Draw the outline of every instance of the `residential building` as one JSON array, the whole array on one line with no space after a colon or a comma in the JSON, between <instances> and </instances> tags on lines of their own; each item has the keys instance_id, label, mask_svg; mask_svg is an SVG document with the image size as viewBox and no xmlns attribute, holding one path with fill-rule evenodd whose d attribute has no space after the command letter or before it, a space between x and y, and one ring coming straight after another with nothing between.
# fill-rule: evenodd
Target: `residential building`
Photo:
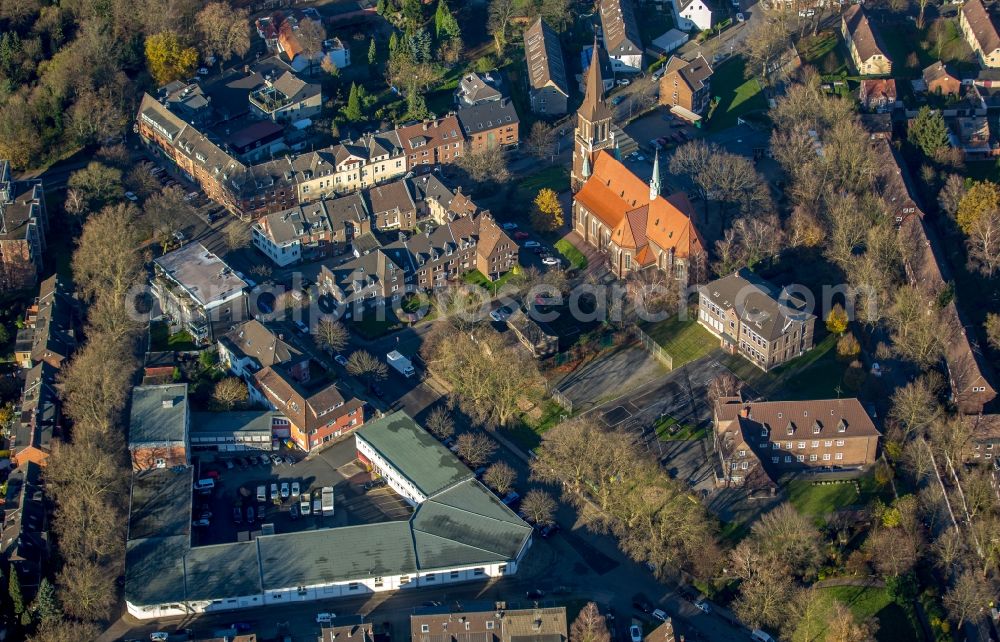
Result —
<instances>
[{"instance_id":1,"label":"residential building","mask_svg":"<svg viewBox=\"0 0 1000 642\"><path fill-rule=\"evenodd\" d=\"M348 250L354 239L371 231L371 223L365 200L359 192L331 199L323 199L306 203L287 210L262 217L252 228L252 240L254 245L278 266L286 266L305 260L314 260L343 253Z\"/></svg>"},{"instance_id":2,"label":"residential building","mask_svg":"<svg viewBox=\"0 0 1000 642\"><path fill-rule=\"evenodd\" d=\"M591 63L585 72L585 95L582 103L577 112L577 122L574 135L573 160L571 171L571 187L574 192L578 191L591 174L595 158L601 150L613 149L615 145L612 130L612 111L607 105L603 97L605 89L599 58L599 48L595 42L592 51Z\"/></svg>"},{"instance_id":3,"label":"residential building","mask_svg":"<svg viewBox=\"0 0 1000 642\"><path fill-rule=\"evenodd\" d=\"M411 187L411 180L403 179L370 188L365 193L369 210L374 221L375 230L385 231L397 229L408 230L413 230L420 218L414 192Z\"/></svg>"},{"instance_id":4,"label":"residential building","mask_svg":"<svg viewBox=\"0 0 1000 642\"><path fill-rule=\"evenodd\" d=\"M503 95L499 88L499 79L492 76L489 72L482 74L471 72L461 78L455 96L456 103L459 109L488 102L496 102L502 99Z\"/></svg>"},{"instance_id":5,"label":"residential building","mask_svg":"<svg viewBox=\"0 0 1000 642\"><path fill-rule=\"evenodd\" d=\"M948 335L944 338L945 352L944 359L948 374L951 400L962 414L979 415L997 396L993 371L979 344L975 326L966 320L953 292L944 308L936 307L928 312L941 316ZM924 292L930 305L936 306L943 293L952 291L950 271L937 237L920 216L911 216L903 220L898 230L906 274L910 284ZM900 165L900 171L906 172L906 168Z\"/></svg>"},{"instance_id":6,"label":"residential building","mask_svg":"<svg viewBox=\"0 0 1000 642\"><path fill-rule=\"evenodd\" d=\"M835 470L864 469L874 463L877 455L880 434L857 398L819 400L746 402L737 397L723 397L716 402L714 410L715 444L721 470L719 482L728 485L767 485L776 481L781 474Z\"/></svg>"},{"instance_id":7,"label":"residential building","mask_svg":"<svg viewBox=\"0 0 1000 642\"><path fill-rule=\"evenodd\" d=\"M841 34L851 55L852 62L860 75L889 75L892 71L892 62L878 38L862 6L858 5L852 5L842 14L841 25Z\"/></svg>"},{"instance_id":8,"label":"residential building","mask_svg":"<svg viewBox=\"0 0 1000 642\"><path fill-rule=\"evenodd\" d=\"M569 85L565 63L558 35L539 17L524 33L524 48L528 72L529 88L529 96L532 112L547 117L560 116L568 112Z\"/></svg>"},{"instance_id":9,"label":"residential building","mask_svg":"<svg viewBox=\"0 0 1000 642\"><path fill-rule=\"evenodd\" d=\"M705 113L711 100L711 92L710 81L713 70L704 57L700 56L689 62L679 57L673 56L666 63L664 72L659 81L660 104L682 109L693 114L700 115Z\"/></svg>"},{"instance_id":10,"label":"residential building","mask_svg":"<svg viewBox=\"0 0 1000 642\"><path fill-rule=\"evenodd\" d=\"M225 141L228 147L239 160L245 163L261 162L287 149L287 145L284 135L284 127L272 121L255 121L235 131L226 137Z\"/></svg>"},{"instance_id":11,"label":"residential building","mask_svg":"<svg viewBox=\"0 0 1000 642\"><path fill-rule=\"evenodd\" d=\"M948 121L949 129L949 139L952 146L962 152L963 157L967 160L987 160L1000 154L1000 142L991 128L986 115L970 115L966 116L956 116Z\"/></svg>"},{"instance_id":12,"label":"residential building","mask_svg":"<svg viewBox=\"0 0 1000 642\"><path fill-rule=\"evenodd\" d=\"M211 100L211 96L207 95L200 83L175 80L158 89L159 98L170 110L186 121L194 124L203 125L209 123L213 118L213 106Z\"/></svg>"},{"instance_id":13,"label":"residential building","mask_svg":"<svg viewBox=\"0 0 1000 642\"><path fill-rule=\"evenodd\" d=\"M558 353L559 339L542 325L519 308L516 308L507 319L506 323L518 339L531 353L536 358L541 359Z\"/></svg>"},{"instance_id":14,"label":"residential building","mask_svg":"<svg viewBox=\"0 0 1000 642\"><path fill-rule=\"evenodd\" d=\"M176 325L189 332L196 341L204 343L214 339L213 324L218 323L227 326L246 318L246 291L249 285L217 256L196 241L154 259L154 273L151 290L163 313Z\"/></svg>"},{"instance_id":15,"label":"residential building","mask_svg":"<svg viewBox=\"0 0 1000 642\"><path fill-rule=\"evenodd\" d=\"M677 642L674 625L671 618L667 617L664 621L651 632L644 637L644 642ZM685 639L682 636L681 642Z\"/></svg>"},{"instance_id":16,"label":"residential building","mask_svg":"<svg viewBox=\"0 0 1000 642\"><path fill-rule=\"evenodd\" d=\"M288 420L290 437L302 450L309 452L360 427L365 422L365 402L347 394L335 383L328 382L324 376L313 376L313 361L306 357L267 366L254 374L254 387L261 392L267 404Z\"/></svg>"},{"instance_id":17,"label":"residential building","mask_svg":"<svg viewBox=\"0 0 1000 642\"><path fill-rule=\"evenodd\" d=\"M2 508L2 529L0 533L0 559L6 569L13 569L17 574L22 593L26 601L32 596L45 575L50 557L49 523L48 516L51 508L44 494L43 472L41 466L29 461L23 465L18 466L11 471L4 484L5 492Z\"/></svg>"},{"instance_id":18,"label":"residential building","mask_svg":"<svg viewBox=\"0 0 1000 642\"><path fill-rule=\"evenodd\" d=\"M648 186L605 149L597 153L592 162L588 156L584 168L585 183L575 195L573 205L573 228L584 240L606 254L612 273L620 279L644 269L657 269L686 284L704 262L705 252L701 234L693 223L694 209L684 194L678 193L665 197L660 194L659 162L658 155L654 158L653 176Z\"/></svg>"},{"instance_id":19,"label":"residential building","mask_svg":"<svg viewBox=\"0 0 1000 642\"><path fill-rule=\"evenodd\" d=\"M416 609L410 617L410 639L414 642L442 642L446 640L476 640L480 642L566 642L568 638L566 607L545 607L518 609L508 609L504 603L484 603L480 604L464 602L459 606L424 607Z\"/></svg>"},{"instance_id":20,"label":"residential building","mask_svg":"<svg viewBox=\"0 0 1000 642\"><path fill-rule=\"evenodd\" d=\"M498 100L482 102L459 109L456 115L466 139L466 144L468 152L479 152L501 148L516 147L519 141L519 121L517 113L511 100L505 97Z\"/></svg>"},{"instance_id":21,"label":"residential building","mask_svg":"<svg viewBox=\"0 0 1000 642\"><path fill-rule=\"evenodd\" d=\"M187 395L187 384L169 384L167 385L137 386L132 390L131 412L129 424L128 443L133 470L138 471L156 468L167 468L190 465L190 454L188 450L190 425L190 413Z\"/></svg>"},{"instance_id":22,"label":"residential building","mask_svg":"<svg viewBox=\"0 0 1000 642\"><path fill-rule=\"evenodd\" d=\"M859 100L862 107L869 111L880 113L891 111L895 106L897 99L896 83L894 79L861 79L859 90Z\"/></svg>"},{"instance_id":23,"label":"residential building","mask_svg":"<svg viewBox=\"0 0 1000 642\"><path fill-rule=\"evenodd\" d=\"M531 528L487 490L459 460L401 411L370 424L354 436L360 454L369 453L392 488L423 489L412 516L405 520L261 535L249 540L206 546L191 546L192 468L143 470L133 475L125 566L125 600L128 613L142 620L341 597L354 598L379 592L493 579L515 574L531 544ZM530 631L533 620L525 619L519 630Z\"/></svg>"},{"instance_id":24,"label":"residential building","mask_svg":"<svg viewBox=\"0 0 1000 642\"><path fill-rule=\"evenodd\" d=\"M959 96L962 84L960 79L950 73L940 60L923 69L922 76L926 93L949 96Z\"/></svg>"},{"instance_id":25,"label":"residential building","mask_svg":"<svg viewBox=\"0 0 1000 642\"><path fill-rule=\"evenodd\" d=\"M413 280L412 272L408 272L403 266L407 263L408 255L398 249L379 248L345 263L333 266L324 264L316 281L320 291L333 297L339 304L368 303L380 303L387 300L396 301L413 288L406 283Z\"/></svg>"},{"instance_id":26,"label":"residential building","mask_svg":"<svg viewBox=\"0 0 1000 642\"><path fill-rule=\"evenodd\" d=\"M685 44L690 38L687 33L676 28L672 28L652 41L649 48L663 56L668 55Z\"/></svg>"},{"instance_id":27,"label":"residential building","mask_svg":"<svg viewBox=\"0 0 1000 642\"><path fill-rule=\"evenodd\" d=\"M250 93L249 100L253 113L260 117L274 121L295 121L312 117L322 110L322 91L319 85L308 83L300 79L291 72L287 71L276 79L266 79L261 87Z\"/></svg>"},{"instance_id":28,"label":"residential building","mask_svg":"<svg viewBox=\"0 0 1000 642\"><path fill-rule=\"evenodd\" d=\"M675 21L679 28L685 31L697 30L702 31L713 28L713 9L708 0L671 0L671 6Z\"/></svg>"},{"instance_id":29,"label":"residential building","mask_svg":"<svg viewBox=\"0 0 1000 642\"><path fill-rule=\"evenodd\" d=\"M51 452L53 439L61 432L61 404L55 387L56 383L57 370L48 363L43 361L25 373L25 381L19 411L14 420L13 435L8 445L11 460L15 466L25 466L29 462L44 467Z\"/></svg>"},{"instance_id":30,"label":"residential building","mask_svg":"<svg viewBox=\"0 0 1000 642\"><path fill-rule=\"evenodd\" d=\"M330 624L323 624L318 642L375 642L375 637L372 622L360 615L345 616L335 617Z\"/></svg>"},{"instance_id":31,"label":"residential building","mask_svg":"<svg viewBox=\"0 0 1000 642\"><path fill-rule=\"evenodd\" d=\"M477 270L491 280L495 280L518 265L519 247L495 221L487 211L472 217L458 218L427 233L413 236L403 244L409 255L411 269L414 275L414 284L421 289L426 290L441 287L473 270Z\"/></svg>"},{"instance_id":32,"label":"residential building","mask_svg":"<svg viewBox=\"0 0 1000 642\"><path fill-rule=\"evenodd\" d=\"M456 162L463 152L464 142L461 125L454 113L445 117L401 127L396 130L406 158L406 166L409 171L420 172L430 171L433 166Z\"/></svg>"},{"instance_id":33,"label":"residential building","mask_svg":"<svg viewBox=\"0 0 1000 642\"><path fill-rule=\"evenodd\" d=\"M0 159L0 290L7 291L34 287L43 261L43 253L46 247L46 234L48 227L48 219L41 179L13 180L10 161Z\"/></svg>"},{"instance_id":34,"label":"residential building","mask_svg":"<svg viewBox=\"0 0 1000 642\"><path fill-rule=\"evenodd\" d=\"M286 170L293 176L296 183L299 202L306 202L329 196L356 191L402 177L407 172L407 160L397 131L367 133L356 140L347 140L328 148L294 157L291 161L291 168Z\"/></svg>"},{"instance_id":35,"label":"residential building","mask_svg":"<svg viewBox=\"0 0 1000 642\"><path fill-rule=\"evenodd\" d=\"M600 0L599 5L604 47L608 55L615 73L637 73L642 71L643 46L632 0Z\"/></svg>"},{"instance_id":36,"label":"residential building","mask_svg":"<svg viewBox=\"0 0 1000 642\"><path fill-rule=\"evenodd\" d=\"M341 39L336 36L323 42L323 54L326 58L332 64L338 69L342 69L348 67L351 63L350 47L341 41Z\"/></svg>"},{"instance_id":37,"label":"residential building","mask_svg":"<svg viewBox=\"0 0 1000 642\"><path fill-rule=\"evenodd\" d=\"M246 411L208 412L191 413L189 433L189 441L190 450L195 453L204 452L270 452L273 439L277 437L273 432L273 413L269 411L250 410Z\"/></svg>"},{"instance_id":38,"label":"residential building","mask_svg":"<svg viewBox=\"0 0 1000 642\"><path fill-rule=\"evenodd\" d=\"M416 201L418 213L418 219L428 216L439 225L445 225L456 218L478 215L481 210L471 198L463 192L460 185L454 188L447 185L439 179L437 175L431 174L417 177L409 181L409 185Z\"/></svg>"},{"instance_id":39,"label":"residential building","mask_svg":"<svg viewBox=\"0 0 1000 642\"><path fill-rule=\"evenodd\" d=\"M15 343L15 360L21 368L31 368L45 362L56 369L60 369L72 353L77 344L75 325L75 304L70 291L60 276L54 275L40 283L38 296L25 313L24 327L18 331Z\"/></svg>"},{"instance_id":40,"label":"residential building","mask_svg":"<svg viewBox=\"0 0 1000 642\"><path fill-rule=\"evenodd\" d=\"M742 355L758 367L766 371L805 353L813 347L815 318L806 308L805 303L787 291L778 289L744 268L737 272L699 287L698 323L721 339L722 347L733 353Z\"/></svg>"},{"instance_id":41,"label":"residential building","mask_svg":"<svg viewBox=\"0 0 1000 642\"><path fill-rule=\"evenodd\" d=\"M978 58L981 66L989 68L1000 68L1000 36L990 14L981 0L968 0L959 8L959 25L966 41Z\"/></svg>"},{"instance_id":42,"label":"residential building","mask_svg":"<svg viewBox=\"0 0 1000 642\"><path fill-rule=\"evenodd\" d=\"M233 374L242 378L249 384L253 381L252 375L266 367L294 360L307 354L302 349L286 340L283 327L275 322L266 324L256 319L250 319L220 337L217 345L220 363Z\"/></svg>"},{"instance_id":43,"label":"residential building","mask_svg":"<svg viewBox=\"0 0 1000 642\"><path fill-rule=\"evenodd\" d=\"M277 27L277 34L276 51L297 71L303 71L317 63L322 54L317 53L312 56L305 53L305 49L299 40L297 31L301 22L307 19L322 27L323 19L315 9L311 8L292 12L286 15L278 13L274 14Z\"/></svg>"},{"instance_id":44,"label":"residential building","mask_svg":"<svg viewBox=\"0 0 1000 642\"><path fill-rule=\"evenodd\" d=\"M961 415L961 420L969 430L970 438L963 454L966 462L984 461L991 462L996 467L996 463L990 461L1000 458L1000 415L996 414Z\"/></svg>"},{"instance_id":45,"label":"residential building","mask_svg":"<svg viewBox=\"0 0 1000 642\"><path fill-rule=\"evenodd\" d=\"M918 202L915 188L898 150L891 144L887 138L878 138L873 141L873 146L880 170L879 179L883 200L887 205L897 225L902 224L904 220L914 216L922 218L924 213Z\"/></svg>"}]
</instances>

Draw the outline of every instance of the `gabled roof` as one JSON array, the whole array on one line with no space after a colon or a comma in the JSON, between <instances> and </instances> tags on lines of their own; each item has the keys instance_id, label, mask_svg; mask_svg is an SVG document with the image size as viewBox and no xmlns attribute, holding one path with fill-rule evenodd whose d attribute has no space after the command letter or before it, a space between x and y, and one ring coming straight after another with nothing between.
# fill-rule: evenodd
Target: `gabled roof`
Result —
<instances>
[{"instance_id":1,"label":"gabled roof","mask_svg":"<svg viewBox=\"0 0 1000 642\"><path fill-rule=\"evenodd\" d=\"M514 125L519 122L518 115L512 101L505 99L483 102L460 109L457 113L458 119L466 135L472 135L482 132Z\"/></svg>"},{"instance_id":2,"label":"gabled roof","mask_svg":"<svg viewBox=\"0 0 1000 642\"><path fill-rule=\"evenodd\" d=\"M568 97L569 91L565 64L558 36L540 17L524 32L525 53L528 69L530 87L537 90L549 86L553 87Z\"/></svg>"},{"instance_id":3,"label":"gabled roof","mask_svg":"<svg viewBox=\"0 0 1000 642\"><path fill-rule=\"evenodd\" d=\"M843 20L847 26L848 35L853 42L862 61L867 61L876 54L888 58L884 48L880 43L861 5L852 5L843 13Z\"/></svg>"},{"instance_id":4,"label":"gabled roof","mask_svg":"<svg viewBox=\"0 0 1000 642\"><path fill-rule=\"evenodd\" d=\"M357 438L363 440L397 468L423 496L428 497L451 487L458 483L472 478L472 473L444 446L416 424L414 420L402 411L397 411L371 423L367 423L356 432Z\"/></svg>"},{"instance_id":5,"label":"gabled roof","mask_svg":"<svg viewBox=\"0 0 1000 642\"><path fill-rule=\"evenodd\" d=\"M446 144L460 143L464 140L461 131L461 126L457 118L453 113L442 118L425 121L398 128L397 132L403 148L406 153L427 149Z\"/></svg>"},{"instance_id":6,"label":"gabled roof","mask_svg":"<svg viewBox=\"0 0 1000 642\"><path fill-rule=\"evenodd\" d=\"M285 362L299 357L304 353L293 345L285 341L280 326L273 325L269 326L252 318L223 336L220 341L224 342L227 348L238 355L253 359L262 368Z\"/></svg>"},{"instance_id":7,"label":"gabled roof","mask_svg":"<svg viewBox=\"0 0 1000 642\"><path fill-rule=\"evenodd\" d=\"M990 15L981 0L969 0L961 6L960 11L969 25L971 31L981 50L987 55L1000 48L1000 37Z\"/></svg>"},{"instance_id":8,"label":"gabled roof","mask_svg":"<svg viewBox=\"0 0 1000 642\"><path fill-rule=\"evenodd\" d=\"M787 294L782 298L782 292L747 269L743 269L699 287L700 296L705 297L724 310L734 309L741 320L764 339L770 341L783 335L790 324L797 322L809 322L816 317L804 309L804 303Z\"/></svg>"},{"instance_id":9,"label":"gabled roof","mask_svg":"<svg viewBox=\"0 0 1000 642\"><path fill-rule=\"evenodd\" d=\"M480 102L500 100L502 96L501 92L494 86L495 81L488 75L485 77L475 72L464 75L460 81L458 93L461 100L471 105L479 104Z\"/></svg>"},{"instance_id":10,"label":"gabled roof","mask_svg":"<svg viewBox=\"0 0 1000 642\"><path fill-rule=\"evenodd\" d=\"M402 212L415 211L416 206L407 180L403 179L373 187L366 191L372 214L376 216L383 213L395 211Z\"/></svg>"},{"instance_id":11,"label":"gabled roof","mask_svg":"<svg viewBox=\"0 0 1000 642\"><path fill-rule=\"evenodd\" d=\"M838 438L877 437L881 435L859 400L855 398L788 401L772 401L742 402L735 398L726 398L719 401L716 406L716 415L720 424L739 419L741 425L750 427L749 437L759 437L761 427L765 427L770 431L779 431L774 433L775 441L786 436L790 421L795 429L795 438L816 435L820 438Z\"/></svg>"},{"instance_id":12,"label":"gabled roof","mask_svg":"<svg viewBox=\"0 0 1000 642\"><path fill-rule=\"evenodd\" d=\"M287 362L266 367L254 375L257 384L267 392L272 403L302 431L308 433L340 417L364 406L364 402L352 396L346 398L336 383L310 380L304 383L295 379L291 372L291 365L301 366L301 363Z\"/></svg>"},{"instance_id":13,"label":"gabled roof","mask_svg":"<svg viewBox=\"0 0 1000 642\"><path fill-rule=\"evenodd\" d=\"M946 78L958 82L958 78L953 75L948 71L943 62L939 60L926 67L921 73L925 83L929 85L932 82Z\"/></svg>"},{"instance_id":14,"label":"gabled roof","mask_svg":"<svg viewBox=\"0 0 1000 642\"><path fill-rule=\"evenodd\" d=\"M632 55L641 55L643 51L641 37L631 0L601 0L599 6L605 46L609 56Z\"/></svg>"},{"instance_id":15,"label":"gabled roof","mask_svg":"<svg viewBox=\"0 0 1000 642\"><path fill-rule=\"evenodd\" d=\"M680 78L686 83L693 93L703 88L707 79L711 77L713 70L704 57L700 55L693 60L689 62L677 56L673 56L668 60L666 71L664 77L672 73L677 73Z\"/></svg>"}]
</instances>

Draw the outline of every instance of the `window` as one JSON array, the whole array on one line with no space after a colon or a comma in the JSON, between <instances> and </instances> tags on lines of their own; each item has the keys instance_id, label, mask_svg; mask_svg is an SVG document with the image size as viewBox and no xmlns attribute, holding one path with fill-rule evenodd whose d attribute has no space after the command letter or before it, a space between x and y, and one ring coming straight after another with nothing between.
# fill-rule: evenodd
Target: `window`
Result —
<instances>
[{"instance_id":1,"label":"window","mask_svg":"<svg viewBox=\"0 0 1000 642\"><path fill-rule=\"evenodd\" d=\"M793 443L791 442L786 442L786 450L791 450L793 447Z\"/></svg>"},{"instance_id":2,"label":"window","mask_svg":"<svg viewBox=\"0 0 1000 642\"><path fill-rule=\"evenodd\" d=\"M165 468L166 466L166 460L163 458L157 458L154 460L154 464L156 468Z\"/></svg>"},{"instance_id":3,"label":"window","mask_svg":"<svg viewBox=\"0 0 1000 642\"><path fill-rule=\"evenodd\" d=\"M814 448L818 448L819 446L819 441L812 441L811 443L811 447Z\"/></svg>"},{"instance_id":4,"label":"window","mask_svg":"<svg viewBox=\"0 0 1000 642\"><path fill-rule=\"evenodd\" d=\"M742 462L741 467L743 470L747 470L748 468L748 462L744 462L746 461Z\"/></svg>"},{"instance_id":5,"label":"window","mask_svg":"<svg viewBox=\"0 0 1000 642\"><path fill-rule=\"evenodd\" d=\"M843 453L836 453L835 455L835 459L838 460L842 460L843 458Z\"/></svg>"},{"instance_id":6,"label":"window","mask_svg":"<svg viewBox=\"0 0 1000 642\"><path fill-rule=\"evenodd\" d=\"M474 575L476 576L480 576L484 575L484 571L485 572L483 567L478 567L474 569Z\"/></svg>"},{"instance_id":7,"label":"window","mask_svg":"<svg viewBox=\"0 0 1000 642\"><path fill-rule=\"evenodd\" d=\"M465 624L465 630L468 631L471 629L471 623L468 621L467 621L463 624Z\"/></svg>"},{"instance_id":8,"label":"window","mask_svg":"<svg viewBox=\"0 0 1000 642\"><path fill-rule=\"evenodd\" d=\"M806 442L802 441L798 442L798 448L800 449L804 449L806 446Z\"/></svg>"},{"instance_id":9,"label":"window","mask_svg":"<svg viewBox=\"0 0 1000 642\"><path fill-rule=\"evenodd\" d=\"M737 462L732 462L731 465L731 469L733 470L737 470L739 466L739 463Z\"/></svg>"},{"instance_id":10,"label":"window","mask_svg":"<svg viewBox=\"0 0 1000 642\"><path fill-rule=\"evenodd\" d=\"M809 455L809 460L810 462L814 462L817 461L818 457L816 454L813 454Z\"/></svg>"},{"instance_id":11,"label":"window","mask_svg":"<svg viewBox=\"0 0 1000 642\"><path fill-rule=\"evenodd\" d=\"M823 453L823 461L828 461L832 458L831 457L829 453L825 453L824 455Z\"/></svg>"},{"instance_id":12,"label":"window","mask_svg":"<svg viewBox=\"0 0 1000 642\"><path fill-rule=\"evenodd\" d=\"M451 579L457 579L459 576L459 571L451 571L450 574Z\"/></svg>"},{"instance_id":13,"label":"window","mask_svg":"<svg viewBox=\"0 0 1000 642\"><path fill-rule=\"evenodd\" d=\"M845 441L843 440L837 440L836 442L836 446L841 447L843 447L845 443Z\"/></svg>"},{"instance_id":14,"label":"window","mask_svg":"<svg viewBox=\"0 0 1000 642\"><path fill-rule=\"evenodd\" d=\"M805 461L804 455L797 455L796 458L797 462L801 463Z\"/></svg>"},{"instance_id":15,"label":"window","mask_svg":"<svg viewBox=\"0 0 1000 642\"><path fill-rule=\"evenodd\" d=\"M826 440L824 443L824 447L828 447L826 448L832 447L833 443L832 440Z\"/></svg>"},{"instance_id":16,"label":"window","mask_svg":"<svg viewBox=\"0 0 1000 642\"><path fill-rule=\"evenodd\" d=\"M348 590L351 591L355 591L359 589L359 584L356 582L350 582L348 586Z\"/></svg>"},{"instance_id":17,"label":"window","mask_svg":"<svg viewBox=\"0 0 1000 642\"><path fill-rule=\"evenodd\" d=\"M491 620L487 621L486 620L485 626L486 624L485 628L488 630L493 630L495 625L495 622Z\"/></svg>"},{"instance_id":18,"label":"window","mask_svg":"<svg viewBox=\"0 0 1000 642\"><path fill-rule=\"evenodd\" d=\"M738 452L738 456L740 457L744 457L746 456L746 452L745 450L741 450Z\"/></svg>"},{"instance_id":19,"label":"window","mask_svg":"<svg viewBox=\"0 0 1000 642\"><path fill-rule=\"evenodd\" d=\"M773 464L778 464L780 458L778 457L772 457L771 459Z\"/></svg>"},{"instance_id":20,"label":"window","mask_svg":"<svg viewBox=\"0 0 1000 642\"><path fill-rule=\"evenodd\" d=\"M410 581L409 575L402 575L400 579L400 583L401 585L408 584Z\"/></svg>"},{"instance_id":21,"label":"window","mask_svg":"<svg viewBox=\"0 0 1000 642\"><path fill-rule=\"evenodd\" d=\"M430 628L428 624L422 624L421 627L421 632L424 633L429 633Z\"/></svg>"},{"instance_id":22,"label":"window","mask_svg":"<svg viewBox=\"0 0 1000 642\"><path fill-rule=\"evenodd\" d=\"M435 574L433 573L428 573L425 577L425 581L431 582L435 581Z\"/></svg>"},{"instance_id":23,"label":"window","mask_svg":"<svg viewBox=\"0 0 1000 642\"><path fill-rule=\"evenodd\" d=\"M791 456L785 456L784 461L786 463L791 463Z\"/></svg>"},{"instance_id":24,"label":"window","mask_svg":"<svg viewBox=\"0 0 1000 642\"><path fill-rule=\"evenodd\" d=\"M382 587L383 585L383 578L381 577L375 577L374 580L374 586L377 587Z\"/></svg>"},{"instance_id":25,"label":"window","mask_svg":"<svg viewBox=\"0 0 1000 642\"><path fill-rule=\"evenodd\" d=\"M501 575L506 573L506 564L503 564L498 567L498 571Z\"/></svg>"}]
</instances>

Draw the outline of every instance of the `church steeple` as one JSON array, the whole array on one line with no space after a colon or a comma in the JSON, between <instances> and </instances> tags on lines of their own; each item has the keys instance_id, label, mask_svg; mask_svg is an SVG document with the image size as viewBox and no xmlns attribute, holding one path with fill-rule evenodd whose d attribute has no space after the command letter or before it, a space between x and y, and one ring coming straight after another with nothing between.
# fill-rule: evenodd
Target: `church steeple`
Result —
<instances>
[{"instance_id":1,"label":"church steeple","mask_svg":"<svg viewBox=\"0 0 1000 642\"><path fill-rule=\"evenodd\" d=\"M658 156L659 149L656 149L654 153L654 160L652 174L649 185L650 190L649 194L650 198L650 202L654 201L661 193L661 181Z\"/></svg>"},{"instance_id":2,"label":"church steeple","mask_svg":"<svg viewBox=\"0 0 1000 642\"><path fill-rule=\"evenodd\" d=\"M611 127L613 112L604 100L604 84L601 71L601 60L599 46L595 35L591 62L585 74L585 94L583 102L578 110L573 152L573 165L571 175L571 186L574 191L580 189L593 170L597 152L612 147L614 143Z\"/></svg>"}]
</instances>

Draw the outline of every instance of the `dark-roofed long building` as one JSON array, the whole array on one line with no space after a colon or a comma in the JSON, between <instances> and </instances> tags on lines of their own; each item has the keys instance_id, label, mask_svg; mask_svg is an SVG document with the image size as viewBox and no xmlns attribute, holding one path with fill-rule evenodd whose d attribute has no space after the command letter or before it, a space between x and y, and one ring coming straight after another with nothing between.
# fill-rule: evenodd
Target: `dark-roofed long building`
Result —
<instances>
[{"instance_id":1,"label":"dark-roofed long building","mask_svg":"<svg viewBox=\"0 0 1000 642\"><path fill-rule=\"evenodd\" d=\"M378 450L383 473L391 476L392 487L413 488L416 508L410 519L342 527L261 535L250 541L200 547L190 546L192 472L190 468L143 471L134 474L126 560L125 599L129 614L141 619L342 597L359 597L376 592L488 579L514 574L531 544L531 528L486 489L452 453L443 447L404 413L396 412L372 424L356 435L358 452ZM560 630L552 642L565 642L565 619ZM532 625L524 623L511 629L527 635Z\"/></svg>"},{"instance_id":2,"label":"dark-roofed long building","mask_svg":"<svg viewBox=\"0 0 1000 642\"><path fill-rule=\"evenodd\" d=\"M410 618L410 634L412 642L565 642L568 638L566 611L565 607L552 607L517 609L506 609L499 605L462 604L464 608L430 607L419 609Z\"/></svg>"},{"instance_id":3,"label":"dark-roofed long building","mask_svg":"<svg viewBox=\"0 0 1000 642\"><path fill-rule=\"evenodd\" d=\"M508 97L493 101L487 101L464 107L458 110L457 117L467 141L468 151L475 152L517 146L519 138L519 118L512 102Z\"/></svg>"},{"instance_id":4,"label":"dark-roofed long building","mask_svg":"<svg viewBox=\"0 0 1000 642\"><path fill-rule=\"evenodd\" d=\"M614 72L638 73L642 68L643 46L634 8L631 0L601 0L599 7L603 34L604 44Z\"/></svg>"},{"instance_id":5,"label":"dark-roofed long building","mask_svg":"<svg viewBox=\"0 0 1000 642\"><path fill-rule=\"evenodd\" d=\"M525 56L528 69L530 102L532 112L546 116L557 116L565 114L568 110L569 86L564 59L558 35L539 17L524 33Z\"/></svg>"},{"instance_id":6,"label":"dark-roofed long building","mask_svg":"<svg viewBox=\"0 0 1000 642\"><path fill-rule=\"evenodd\" d=\"M38 273L42 266L42 255L46 245L46 232L48 228L48 219L41 179L13 181L10 161L0 159L0 290L11 290L31 287L35 285Z\"/></svg>"}]
</instances>

